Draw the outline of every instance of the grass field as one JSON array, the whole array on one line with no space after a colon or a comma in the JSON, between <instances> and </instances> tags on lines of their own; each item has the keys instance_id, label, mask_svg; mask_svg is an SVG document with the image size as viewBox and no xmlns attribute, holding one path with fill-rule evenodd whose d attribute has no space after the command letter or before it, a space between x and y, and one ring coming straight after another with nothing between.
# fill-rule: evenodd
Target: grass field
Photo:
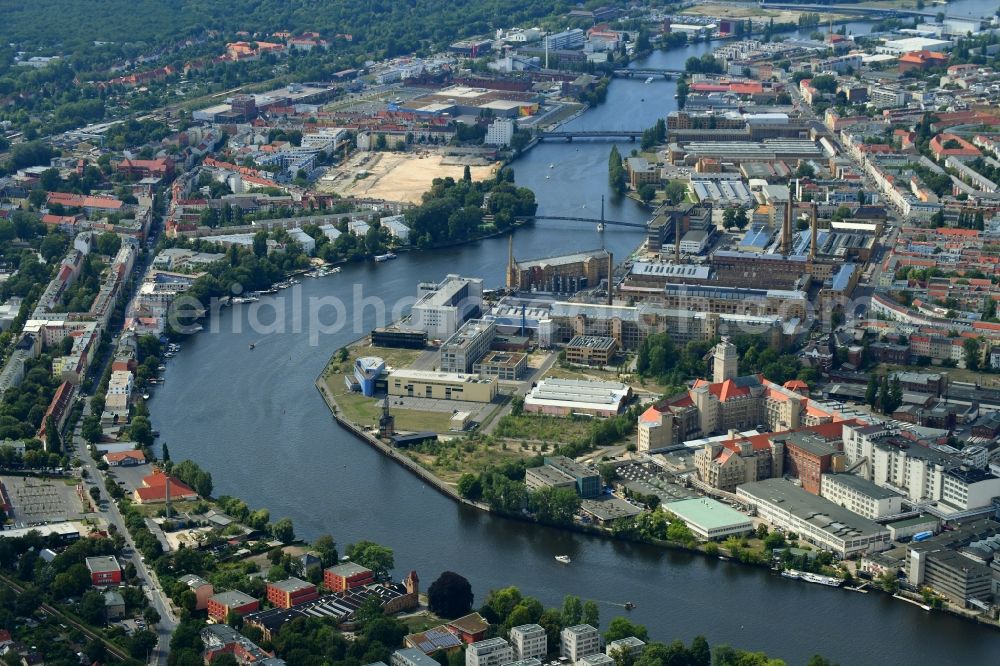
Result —
<instances>
[{"instance_id":1,"label":"grass field","mask_svg":"<svg viewBox=\"0 0 1000 666\"><path fill-rule=\"evenodd\" d=\"M514 442L496 438L471 439L463 438L455 438L422 445L405 451L406 455L448 483L456 483L462 474L469 473L476 474L492 466L518 459L530 458L543 453L542 446L538 444Z\"/></svg>"},{"instance_id":2,"label":"grass field","mask_svg":"<svg viewBox=\"0 0 1000 666\"><path fill-rule=\"evenodd\" d=\"M523 414L518 416L510 415L503 417L496 430L497 436L509 439L521 439L538 442L548 442L569 443L577 441L589 434L593 419L577 418L561 418L528 414Z\"/></svg>"}]
</instances>

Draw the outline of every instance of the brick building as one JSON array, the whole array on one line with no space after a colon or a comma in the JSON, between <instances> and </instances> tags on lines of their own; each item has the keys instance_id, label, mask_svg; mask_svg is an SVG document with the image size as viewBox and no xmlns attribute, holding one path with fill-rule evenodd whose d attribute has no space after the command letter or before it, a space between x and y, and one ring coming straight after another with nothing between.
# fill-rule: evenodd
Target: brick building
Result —
<instances>
[{"instance_id":1,"label":"brick building","mask_svg":"<svg viewBox=\"0 0 1000 666\"><path fill-rule=\"evenodd\" d=\"M317 588L314 584L293 577L288 579L266 584L266 594L268 601L278 608L289 608L316 599L319 595Z\"/></svg>"},{"instance_id":2,"label":"brick building","mask_svg":"<svg viewBox=\"0 0 1000 666\"><path fill-rule=\"evenodd\" d=\"M325 569L324 574L324 585L329 591L338 592L376 582L375 581L374 573L368 568L352 562L347 562Z\"/></svg>"}]
</instances>

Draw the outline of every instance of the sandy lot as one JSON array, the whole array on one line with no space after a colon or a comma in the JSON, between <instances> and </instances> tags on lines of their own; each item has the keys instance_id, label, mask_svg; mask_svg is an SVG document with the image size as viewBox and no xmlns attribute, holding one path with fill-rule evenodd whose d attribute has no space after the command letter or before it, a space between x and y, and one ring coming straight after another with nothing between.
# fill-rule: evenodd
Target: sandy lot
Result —
<instances>
[{"instance_id":1,"label":"sandy lot","mask_svg":"<svg viewBox=\"0 0 1000 666\"><path fill-rule=\"evenodd\" d=\"M368 197L397 201L420 203L422 194L428 190L435 178L451 177L457 179L463 176L464 166L454 164L444 164L444 157L437 154L388 152L367 154L352 159L338 171L338 177L332 179L328 176L317 182L320 191L335 192L343 196ZM492 176L495 166L470 166L472 179L482 180ZM356 177L367 172L363 178Z\"/></svg>"},{"instance_id":2,"label":"sandy lot","mask_svg":"<svg viewBox=\"0 0 1000 666\"><path fill-rule=\"evenodd\" d=\"M797 23L799 17L802 12L785 10L762 9L743 6L728 6L724 4L700 4L693 7L687 8L680 13L685 14L736 19L743 18L773 18L776 23ZM821 12L821 18L826 19L831 15Z\"/></svg>"}]
</instances>

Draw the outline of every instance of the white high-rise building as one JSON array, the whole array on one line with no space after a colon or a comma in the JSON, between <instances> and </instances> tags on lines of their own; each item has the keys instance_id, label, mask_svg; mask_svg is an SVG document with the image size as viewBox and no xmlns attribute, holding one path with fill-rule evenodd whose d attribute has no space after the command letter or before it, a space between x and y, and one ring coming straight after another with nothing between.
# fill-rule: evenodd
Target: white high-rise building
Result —
<instances>
[{"instance_id":1,"label":"white high-rise building","mask_svg":"<svg viewBox=\"0 0 1000 666\"><path fill-rule=\"evenodd\" d=\"M465 666L500 666L514 661L514 654L510 644L504 639L499 637L471 643L466 649L465 658Z\"/></svg>"},{"instance_id":2,"label":"white high-rise building","mask_svg":"<svg viewBox=\"0 0 1000 666\"><path fill-rule=\"evenodd\" d=\"M561 656L565 657L575 664L582 657L600 652L600 636L598 630L589 624L582 624L564 628L561 633Z\"/></svg>"},{"instance_id":3,"label":"white high-rise building","mask_svg":"<svg viewBox=\"0 0 1000 666\"><path fill-rule=\"evenodd\" d=\"M510 632L510 641L512 645L515 659L520 661L531 658L537 658L543 661L548 652L547 637L544 628L537 624L527 624L512 628Z\"/></svg>"},{"instance_id":4,"label":"white high-rise building","mask_svg":"<svg viewBox=\"0 0 1000 666\"><path fill-rule=\"evenodd\" d=\"M506 147L510 145L516 127L514 121L508 118L498 118L488 127L484 142L485 144Z\"/></svg>"}]
</instances>

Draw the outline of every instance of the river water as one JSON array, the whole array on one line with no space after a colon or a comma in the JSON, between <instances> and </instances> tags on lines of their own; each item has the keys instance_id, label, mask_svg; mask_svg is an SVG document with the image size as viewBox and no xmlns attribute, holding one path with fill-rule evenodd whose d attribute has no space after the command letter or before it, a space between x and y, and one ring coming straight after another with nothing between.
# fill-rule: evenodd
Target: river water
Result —
<instances>
[{"instance_id":1,"label":"river water","mask_svg":"<svg viewBox=\"0 0 1000 666\"><path fill-rule=\"evenodd\" d=\"M291 517L299 536L308 539L330 532L341 545L367 538L394 548L398 574L416 568L426 588L444 569L458 571L471 581L479 603L491 588L512 585L550 605L558 605L566 594L599 600L603 623L624 612L620 604L631 599L638 607L629 615L659 640L689 639L703 633L712 644L727 643L802 664L816 652L842 664L993 664L1000 651L1000 633L875 594L865 595L787 580L757 569L506 520L458 506L336 425L312 384L333 351L380 323L382 301L386 311L414 295L418 281L437 280L450 273L482 276L491 287L502 283L508 240L499 238L435 252L403 253L396 262L346 266L341 274L309 281L282 295L283 311L268 302L226 310L213 320L213 330L189 338L165 371L166 382L151 400L152 417L175 461L191 457L214 475L216 495L229 494L270 510L272 518ZM608 143L543 143L514 164L517 182L535 189L541 213L597 217L602 195L607 195L606 218L644 222L648 213L633 201L611 197L607 185ZM572 128L627 129L646 127L675 108L673 83L615 80L606 103L572 122ZM602 239L591 223L539 223L516 231L513 250L520 259L601 247ZM308 306L312 300L333 297L349 304L349 323L337 332L317 335ZM602 242L621 259L636 247L643 235L636 230L608 227ZM681 51L655 53L635 66L674 67L711 47L702 43ZM252 328L250 319L278 329L268 335ZM574 562L569 567L553 561L556 554L569 554ZM329 324L335 320L335 309L327 308L318 319ZM620 147L624 155L633 145L625 142Z\"/></svg>"}]
</instances>

